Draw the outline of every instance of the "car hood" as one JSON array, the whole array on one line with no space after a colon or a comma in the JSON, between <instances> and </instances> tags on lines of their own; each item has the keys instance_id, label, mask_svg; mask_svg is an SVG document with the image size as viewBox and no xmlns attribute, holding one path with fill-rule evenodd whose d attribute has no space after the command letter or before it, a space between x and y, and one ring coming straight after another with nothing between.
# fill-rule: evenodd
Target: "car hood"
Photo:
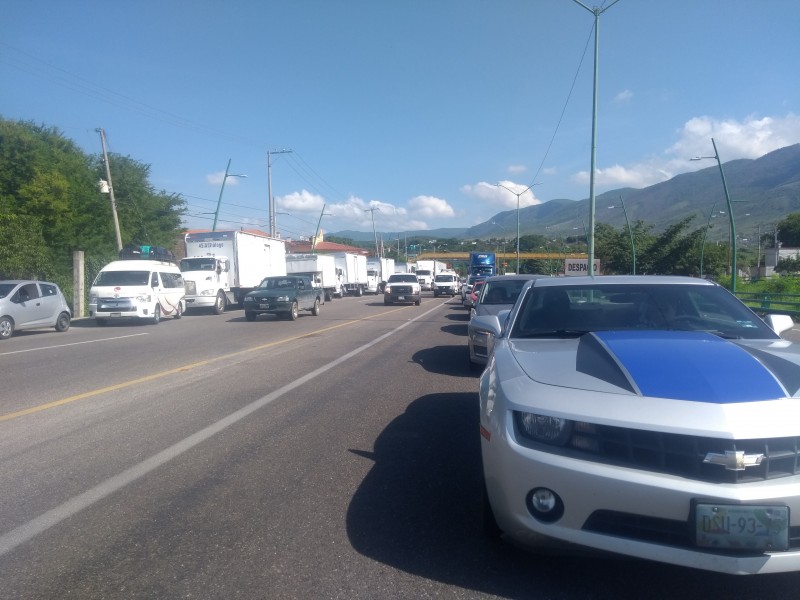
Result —
<instances>
[{"instance_id":1,"label":"car hood","mask_svg":"<svg viewBox=\"0 0 800 600\"><path fill-rule=\"evenodd\" d=\"M706 332L690 331L606 331L588 333L577 339L557 340L510 340L510 347L518 364L527 376L542 384L600 392L625 393L641 396L717 404L766 401L783 398L797 397L800 389L800 355L794 345L785 340L731 341Z\"/></svg>"}]
</instances>

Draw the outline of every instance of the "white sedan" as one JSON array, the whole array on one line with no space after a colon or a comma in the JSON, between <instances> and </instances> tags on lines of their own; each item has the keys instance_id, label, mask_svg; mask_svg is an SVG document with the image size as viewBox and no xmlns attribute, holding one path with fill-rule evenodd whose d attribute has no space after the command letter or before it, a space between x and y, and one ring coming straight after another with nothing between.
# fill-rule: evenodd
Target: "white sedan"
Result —
<instances>
[{"instance_id":1,"label":"white sedan","mask_svg":"<svg viewBox=\"0 0 800 600\"><path fill-rule=\"evenodd\" d=\"M569 544L677 565L734 574L800 571L800 349L778 335L793 325L790 317L777 315L760 318L721 286L696 278L625 276L621 277L539 278L527 284L514 308L497 316L476 317L476 324L491 332L490 358L479 385L481 446L485 480L484 531L533 546Z\"/></svg>"}]
</instances>

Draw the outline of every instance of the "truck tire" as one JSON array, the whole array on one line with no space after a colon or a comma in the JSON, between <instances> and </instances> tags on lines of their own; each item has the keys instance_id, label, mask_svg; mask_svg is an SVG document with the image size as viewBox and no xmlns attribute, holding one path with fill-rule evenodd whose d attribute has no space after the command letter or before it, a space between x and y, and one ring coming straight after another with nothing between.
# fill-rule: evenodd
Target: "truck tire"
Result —
<instances>
[{"instance_id":1,"label":"truck tire","mask_svg":"<svg viewBox=\"0 0 800 600\"><path fill-rule=\"evenodd\" d=\"M312 309L312 315L317 316L321 315L320 314L320 303L319 299L315 299L314 305Z\"/></svg>"},{"instance_id":2,"label":"truck tire","mask_svg":"<svg viewBox=\"0 0 800 600\"><path fill-rule=\"evenodd\" d=\"M181 318L183 314L183 306L182 302L179 301L177 306L176 308L176 312L174 316L175 319L181 319Z\"/></svg>"},{"instance_id":3,"label":"truck tire","mask_svg":"<svg viewBox=\"0 0 800 600\"><path fill-rule=\"evenodd\" d=\"M294 301L291 306L290 310L287 314L287 318L290 320L295 321L298 317L298 305L297 301Z\"/></svg>"},{"instance_id":4,"label":"truck tire","mask_svg":"<svg viewBox=\"0 0 800 600\"><path fill-rule=\"evenodd\" d=\"M326 291L325 294L325 301L328 302L333 300L334 295L328 291Z\"/></svg>"},{"instance_id":5,"label":"truck tire","mask_svg":"<svg viewBox=\"0 0 800 600\"><path fill-rule=\"evenodd\" d=\"M213 309L214 313L218 315L224 313L226 308L226 298L223 292L218 292Z\"/></svg>"},{"instance_id":6,"label":"truck tire","mask_svg":"<svg viewBox=\"0 0 800 600\"><path fill-rule=\"evenodd\" d=\"M359 297L363 296L363 287L360 286L357 288L356 295Z\"/></svg>"},{"instance_id":7,"label":"truck tire","mask_svg":"<svg viewBox=\"0 0 800 600\"><path fill-rule=\"evenodd\" d=\"M161 311L160 304L157 303L154 308L153 315L150 323L155 325L159 323L161 319Z\"/></svg>"}]
</instances>

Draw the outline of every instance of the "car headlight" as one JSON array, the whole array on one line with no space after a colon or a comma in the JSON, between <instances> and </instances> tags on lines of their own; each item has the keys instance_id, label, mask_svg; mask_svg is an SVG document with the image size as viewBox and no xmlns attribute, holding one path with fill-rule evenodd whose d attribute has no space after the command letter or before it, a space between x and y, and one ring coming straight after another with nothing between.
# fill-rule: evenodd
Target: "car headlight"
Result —
<instances>
[{"instance_id":1,"label":"car headlight","mask_svg":"<svg viewBox=\"0 0 800 600\"><path fill-rule=\"evenodd\" d=\"M275 301L280 302L289 302L289 297L287 296L280 296L275 298Z\"/></svg>"},{"instance_id":2,"label":"car headlight","mask_svg":"<svg viewBox=\"0 0 800 600\"><path fill-rule=\"evenodd\" d=\"M489 332L482 330L474 330L471 336L473 344L476 345L485 347L488 346L491 335Z\"/></svg>"},{"instance_id":3,"label":"car headlight","mask_svg":"<svg viewBox=\"0 0 800 600\"><path fill-rule=\"evenodd\" d=\"M521 434L532 441L554 445L563 446L569 442L573 428L573 421L557 417L519 411L514 414Z\"/></svg>"},{"instance_id":4,"label":"car headlight","mask_svg":"<svg viewBox=\"0 0 800 600\"><path fill-rule=\"evenodd\" d=\"M215 295L216 293L217 292L213 289L205 289L200 292L200 295L206 296Z\"/></svg>"},{"instance_id":5,"label":"car headlight","mask_svg":"<svg viewBox=\"0 0 800 600\"><path fill-rule=\"evenodd\" d=\"M254 298L250 296L245 296L244 301L246 303L250 302L250 303L254 302Z\"/></svg>"},{"instance_id":6,"label":"car headlight","mask_svg":"<svg viewBox=\"0 0 800 600\"><path fill-rule=\"evenodd\" d=\"M384 293L386 294L390 294L391 292L391 285L386 285L384 288Z\"/></svg>"}]
</instances>

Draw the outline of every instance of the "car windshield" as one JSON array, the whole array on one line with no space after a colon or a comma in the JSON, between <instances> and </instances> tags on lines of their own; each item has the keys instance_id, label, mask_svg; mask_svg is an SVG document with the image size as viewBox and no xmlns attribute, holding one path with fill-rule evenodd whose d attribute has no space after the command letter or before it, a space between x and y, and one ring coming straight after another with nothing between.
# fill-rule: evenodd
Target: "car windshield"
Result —
<instances>
[{"instance_id":1,"label":"car windshield","mask_svg":"<svg viewBox=\"0 0 800 600\"><path fill-rule=\"evenodd\" d=\"M512 338L529 337L558 337L578 335L593 331L616 330L674 330L707 331L726 338L739 339L774 339L779 337L757 316L726 290L718 286L679 284L597 284L591 285L531 287L522 302L510 334Z\"/></svg>"},{"instance_id":2,"label":"car windshield","mask_svg":"<svg viewBox=\"0 0 800 600\"><path fill-rule=\"evenodd\" d=\"M411 274L405 275L407 274L400 274L398 275L391 275L389 278L388 283L396 283L401 282L412 283L416 283L417 279L416 275Z\"/></svg>"},{"instance_id":3,"label":"car windshield","mask_svg":"<svg viewBox=\"0 0 800 600\"><path fill-rule=\"evenodd\" d=\"M292 289L296 287L296 281L294 278L278 277L273 277L271 278L266 278L259 284L259 289Z\"/></svg>"},{"instance_id":4,"label":"car windshield","mask_svg":"<svg viewBox=\"0 0 800 600\"><path fill-rule=\"evenodd\" d=\"M435 279L436 282L453 282L454 280L454 276L450 275L437 275Z\"/></svg>"},{"instance_id":5,"label":"car windshield","mask_svg":"<svg viewBox=\"0 0 800 600\"><path fill-rule=\"evenodd\" d=\"M5 297L14 290L17 284L5 283L0 283L0 299Z\"/></svg>"},{"instance_id":6,"label":"car windshield","mask_svg":"<svg viewBox=\"0 0 800 600\"><path fill-rule=\"evenodd\" d=\"M145 286L149 284L150 278L150 271L101 271L93 284L97 286L115 286L136 285Z\"/></svg>"}]
</instances>

